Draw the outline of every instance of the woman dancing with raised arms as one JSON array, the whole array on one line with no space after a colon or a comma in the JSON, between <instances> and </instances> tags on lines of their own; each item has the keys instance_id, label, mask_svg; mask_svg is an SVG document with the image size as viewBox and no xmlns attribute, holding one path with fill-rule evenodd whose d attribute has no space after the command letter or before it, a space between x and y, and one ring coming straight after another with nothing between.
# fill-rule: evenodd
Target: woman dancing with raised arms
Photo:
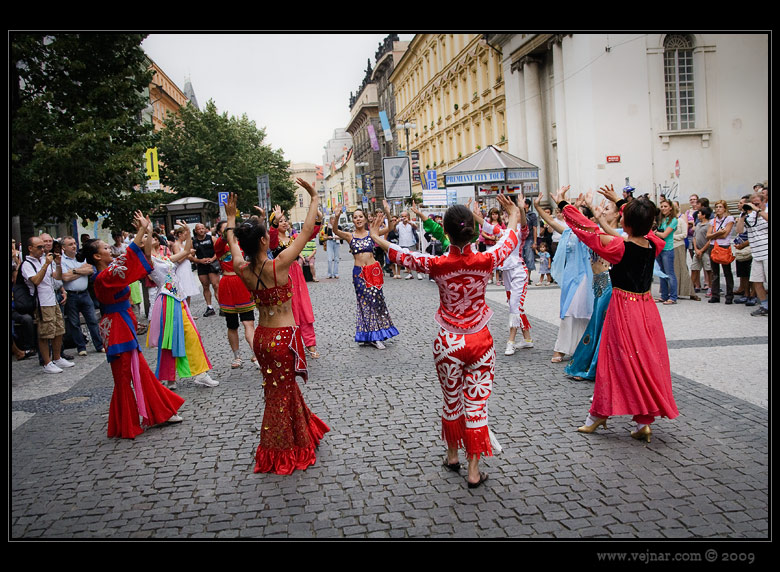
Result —
<instances>
[{"instance_id":1,"label":"woman dancing with raised arms","mask_svg":"<svg viewBox=\"0 0 780 572\"><path fill-rule=\"evenodd\" d=\"M679 414L672 393L670 366L665 334L658 310L651 293L654 260L666 243L650 231L658 209L648 198L640 197L629 202L622 209L623 230L627 233L626 237L607 234L566 201L566 187L553 198L561 210L568 225L579 238L612 266L609 271L613 290L603 326L597 362L593 400L585 425L578 428L579 432L592 433L600 426L606 427L607 417L617 415L632 415L638 427L630 436L649 442L652 433L650 425L656 417L676 418Z\"/></svg>"},{"instance_id":2,"label":"woman dancing with raised arms","mask_svg":"<svg viewBox=\"0 0 780 572\"><path fill-rule=\"evenodd\" d=\"M167 422L179 422L183 419L176 413L185 400L159 383L145 360L136 334L137 322L134 313L130 311L130 284L146 276L152 269L149 259L151 250L152 222L136 211L134 221L137 231L134 242L116 260L112 257L109 245L99 239L86 242L77 256L77 260L87 262L95 266L97 273L94 280L94 291L102 307L103 316L98 324L114 379L114 390L111 398L108 421L108 437L134 438L143 432L142 424L147 427ZM144 235L149 235L144 245Z\"/></svg>"},{"instance_id":3,"label":"woman dancing with raised arms","mask_svg":"<svg viewBox=\"0 0 780 572\"><path fill-rule=\"evenodd\" d=\"M380 235L381 217L377 217L371 226L371 238L388 253L390 262L429 275L439 287L440 306L434 318L441 328L433 346L433 355L443 394L442 435L447 444L447 457L444 466L453 471L460 471L458 449L465 446L468 463L468 488L477 488L488 478L478 470L481 455L492 456L487 410L487 400L491 392L494 375L495 353L493 340L487 325L492 312L485 302L485 293L488 281L493 273L519 243L516 229L519 218L518 206L500 194L497 199L509 214L508 229L493 247L480 253L470 244L475 232L473 214L465 205L456 205L449 208L444 216L443 225L451 243L447 253L440 256L408 251L390 243Z\"/></svg>"},{"instance_id":4,"label":"woman dancing with raised arms","mask_svg":"<svg viewBox=\"0 0 780 572\"><path fill-rule=\"evenodd\" d=\"M272 260L268 258L269 234L263 223L252 219L236 229L237 197L231 193L226 206L227 226L224 234L230 246L235 270L252 294L258 308L259 319L254 336L254 351L262 370L265 403L260 442L256 452L255 472L272 472L278 474L290 474L296 469L303 470L316 462L316 448L329 427L308 409L294 376L307 380L307 365L300 329L295 322L292 306L293 291L289 271L312 234L318 207L318 195L309 183L300 178L296 181L310 194L311 202L307 216L300 233L291 244Z\"/></svg>"},{"instance_id":5,"label":"woman dancing with raised arms","mask_svg":"<svg viewBox=\"0 0 780 572\"><path fill-rule=\"evenodd\" d=\"M374 346L379 349L386 349L383 341L399 334L391 319L385 301L383 291L383 269L373 256L375 244L369 235L368 222L363 209L358 209L352 214L355 230L351 233L340 230L337 224L337 213L342 212L338 204L331 219L331 225L336 236L347 241L354 258L353 281L357 300L355 341L361 344ZM389 225L379 231L380 235L384 236L391 230ZM385 210L389 213L389 207L385 200ZM383 218L381 213L377 213L377 218Z\"/></svg>"}]
</instances>

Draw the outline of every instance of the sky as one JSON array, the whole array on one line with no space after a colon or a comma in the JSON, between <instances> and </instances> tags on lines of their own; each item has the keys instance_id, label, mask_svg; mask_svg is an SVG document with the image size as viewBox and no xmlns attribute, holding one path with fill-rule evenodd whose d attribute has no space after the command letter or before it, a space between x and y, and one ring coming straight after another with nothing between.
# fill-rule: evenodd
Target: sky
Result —
<instances>
[{"instance_id":1,"label":"sky","mask_svg":"<svg viewBox=\"0 0 780 572\"><path fill-rule=\"evenodd\" d=\"M350 116L349 101L351 92L357 95L369 61L374 68L376 51L388 33L357 34L353 33L276 34L225 33L188 34L184 33L162 34L151 33L141 44L145 52L182 91L188 78L191 83L200 108L204 109L207 102L212 99L219 112L238 117L244 114L267 132L265 142L274 149L282 149L285 159L294 162L322 164L325 145L337 128L346 128ZM399 40L411 40L414 34L399 34Z\"/></svg>"}]
</instances>

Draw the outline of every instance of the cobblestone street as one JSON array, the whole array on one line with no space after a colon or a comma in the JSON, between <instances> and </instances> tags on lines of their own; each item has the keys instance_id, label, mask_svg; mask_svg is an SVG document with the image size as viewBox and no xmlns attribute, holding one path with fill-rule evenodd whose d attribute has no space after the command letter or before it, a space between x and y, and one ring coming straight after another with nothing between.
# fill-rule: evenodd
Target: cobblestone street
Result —
<instances>
[{"instance_id":1,"label":"cobblestone street","mask_svg":"<svg viewBox=\"0 0 780 572\"><path fill-rule=\"evenodd\" d=\"M386 280L387 305L400 334L384 351L354 343L354 292L351 281L351 256L342 248L341 279L308 284L314 307L320 360L309 359L310 380L302 389L306 403L332 428L320 444L316 465L288 476L252 473L263 408L260 371L249 363L250 349L241 336L243 367L232 371L225 322L219 315L196 320L220 385L212 389L180 381L178 391L185 399L182 424L151 428L133 441L106 438L107 414L113 383L106 359L59 393L19 399L32 376L43 377L33 359L13 365L13 413L25 416L11 434L11 539L223 539L227 538L366 539L370 538L653 539L725 539L764 540L770 537L768 409L672 371L675 396L681 415L674 420L657 420L649 445L630 438L631 418L611 418L609 428L588 436L575 432L586 416L593 383L566 378L563 364L549 363L558 325L546 319L557 287L530 288L526 307L532 323L535 347L504 356L508 314L502 287L490 286L490 304L496 313L489 324L497 346L496 377L489 403L490 424L505 451L482 462L490 478L480 489L468 490L463 477L442 468L445 448L440 438L440 390L430 357L438 298L435 285L427 280ZM716 356L729 341L715 338L698 352ZM757 346L767 361L766 320L760 322ZM205 306L201 296L193 299L193 315L202 316ZM318 257L318 276L325 277L325 255ZM144 350L153 369L157 350ZM721 305L705 310L727 313L733 309ZM100 355L76 359L78 367ZM35 382L54 385L56 375Z\"/></svg>"}]
</instances>

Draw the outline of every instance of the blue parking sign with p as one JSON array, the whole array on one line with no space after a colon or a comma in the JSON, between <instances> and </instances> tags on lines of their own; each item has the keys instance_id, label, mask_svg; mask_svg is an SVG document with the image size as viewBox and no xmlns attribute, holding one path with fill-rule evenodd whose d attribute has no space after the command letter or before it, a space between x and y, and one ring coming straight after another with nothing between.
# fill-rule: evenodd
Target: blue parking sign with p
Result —
<instances>
[{"instance_id":1,"label":"blue parking sign with p","mask_svg":"<svg viewBox=\"0 0 780 572\"><path fill-rule=\"evenodd\" d=\"M221 205L226 205L228 200L229 193L227 192L219 192L218 195L218 204Z\"/></svg>"},{"instance_id":2,"label":"blue parking sign with p","mask_svg":"<svg viewBox=\"0 0 780 572\"><path fill-rule=\"evenodd\" d=\"M435 170L428 170L426 175L427 187L429 189L437 189L437 174Z\"/></svg>"}]
</instances>

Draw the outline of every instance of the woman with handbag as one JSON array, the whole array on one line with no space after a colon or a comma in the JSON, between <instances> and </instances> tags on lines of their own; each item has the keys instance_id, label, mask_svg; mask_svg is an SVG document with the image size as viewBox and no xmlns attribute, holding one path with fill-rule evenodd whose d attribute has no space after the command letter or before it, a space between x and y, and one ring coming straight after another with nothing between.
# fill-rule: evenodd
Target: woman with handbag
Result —
<instances>
[{"instance_id":1,"label":"woman with handbag","mask_svg":"<svg viewBox=\"0 0 780 572\"><path fill-rule=\"evenodd\" d=\"M709 303L720 303L720 271L722 267L726 282L725 304L733 304L733 285L734 279L731 264L735 258L731 250L731 235L735 222L734 217L729 214L726 201L720 200L715 203L715 216L711 224L711 229L706 235L713 245L710 255L712 270L711 295Z\"/></svg>"}]
</instances>

